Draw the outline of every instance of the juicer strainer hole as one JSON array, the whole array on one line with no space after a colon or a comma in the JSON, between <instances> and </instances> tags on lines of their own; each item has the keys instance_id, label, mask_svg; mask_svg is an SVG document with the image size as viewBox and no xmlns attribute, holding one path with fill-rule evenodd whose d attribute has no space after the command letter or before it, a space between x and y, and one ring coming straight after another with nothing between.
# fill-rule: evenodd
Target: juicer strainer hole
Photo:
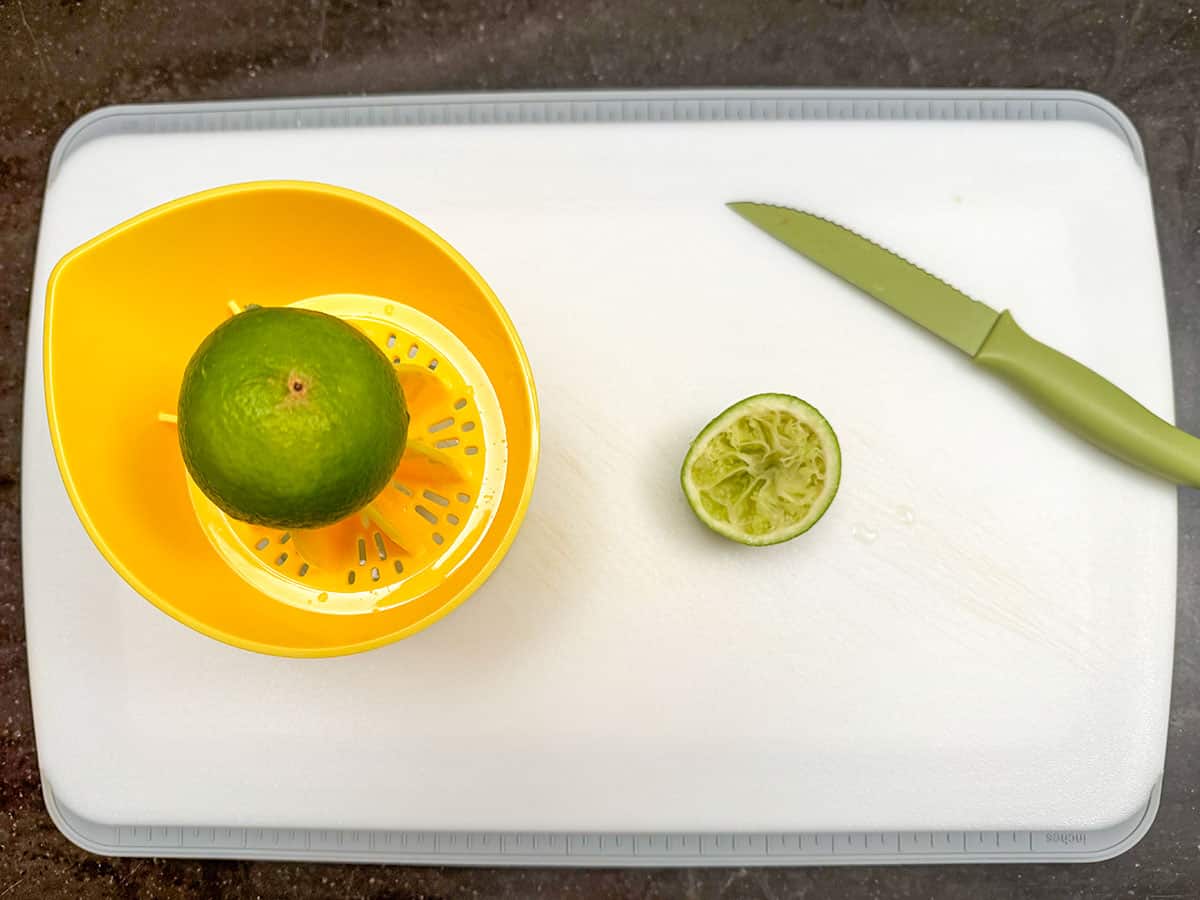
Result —
<instances>
[{"instance_id":1,"label":"juicer strainer hole","mask_svg":"<svg viewBox=\"0 0 1200 900\"><path fill-rule=\"evenodd\" d=\"M366 544L364 539L360 537L357 540L358 562L359 565L365 565L366 559Z\"/></svg>"},{"instance_id":2,"label":"juicer strainer hole","mask_svg":"<svg viewBox=\"0 0 1200 900\"><path fill-rule=\"evenodd\" d=\"M291 537L290 532L284 532L279 539L280 545L285 544L289 541Z\"/></svg>"},{"instance_id":3,"label":"juicer strainer hole","mask_svg":"<svg viewBox=\"0 0 1200 900\"><path fill-rule=\"evenodd\" d=\"M392 348L396 345L397 338L395 334L389 334L386 341L386 345L388 349Z\"/></svg>"},{"instance_id":4,"label":"juicer strainer hole","mask_svg":"<svg viewBox=\"0 0 1200 900\"><path fill-rule=\"evenodd\" d=\"M393 365L398 365L402 363L402 361L400 357L393 357L392 360Z\"/></svg>"},{"instance_id":5,"label":"juicer strainer hole","mask_svg":"<svg viewBox=\"0 0 1200 900\"><path fill-rule=\"evenodd\" d=\"M435 443L435 447L439 449L445 449L457 446L460 442L458 438L449 438L440 440Z\"/></svg>"},{"instance_id":6,"label":"juicer strainer hole","mask_svg":"<svg viewBox=\"0 0 1200 900\"><path fill-rule=\"evenodd\" d=\"M464 451L466 455L475 455L479 452L479 448L476 446L467 446Z\"/></svg>"},{"instance_id":7,"label":"juicer strainer hole","mask_svg":"<svg viewBox=\"0 0 1200 900\"><path fill-rule=\"evenodd\" d=\"M428 364L428 369L432 371L437 369L439 362L436 358L431 360Z\"/></svg>"},{"instance_id":8,"label":"juicer strainer hole","mask_svg":"<svg viewBox=\"0 0 1200 900\"><path fill-rule=\"evenodd\" d=\"M278 566L282 566L287 561L288 557L288 553L281 553L274 563Z\"/></svg>"},{"instance_id":9,"label":"juicer strainer hole","mask_svg":"<svg viewBox=\"0 0 1200 900\"><path fill-rule=\"evenodd\" d=\"M417 505L415 508L415 512L431 524L437 524L438 520L436 515L425 507L421 505Z\"/></svg>"},{"instance_id":10,"label":"juicer strainer hole","mask_svg":"<svg viewBox=\"0 0 1200 900\"><path fill-rule=\"evenodd\" d=\"M467 406L467 399L461 398L455 402L454 407L455 410L461 410Z\"/></svg>"},{"instance_id":11,"label":"juicer strainer hole","mask_svg":"<svg viewBox=\"0 0 1200 900\"><path fill-rule=\"evenodd\" d=\"M380 570L376 567L372 567L371 572L371 577L372 581L379 581L381 576L380 575Z\"/></svg>"},{"instance_id":12,"label":"juicer strainer hole","mask_svg":"<svg viewBox=\"0 0 1200 900\"><path fill-rule=\"evenodd\" d=\"M298 571L298 576L302 578L305 577L310 568L308 563L303 563L300 567Z\"/></svg>"},{"instance_id":13,"label":"juicer strainer hole","mask_svg":"<svg viewBox=\"0 0 1200 900\"><path fill-rule=\"evenodd\" d=\"M416 343L410 346L407 352L408 359L411 359L415 357L419 351L419 347Z\"/></svg>"},{"instance_id":14,"label":"juicer strainer hole","mask_svg":"<svg viewBox=\"0 0 1200 900\"><path fill-rule=\"evenodd\" d=\"M465 504L470 502L470 496L466 493L461 492L457 494L457 500L461 503Z\"/></svg>"},{"instance_id":15,"label":"juicer strainer hole","mask_svg":"<svg viewBox=\"0 0 1200 900\"><path fill-rule=\"evenodd\" d=\"M377 531L374 535L374 541L377 551L380 560L387 560L387 554L382 534Z\"/></svg>"},{"instance_id":16,"label":"juicer strainer hole","mask_svg":"<svg viewBox=\"0 0 1200 900\"><path fill-rule=\"evenodd\" d=\"M270 542L269 539L264 537L259 540L255 545L255 548L260 551L266 549Z\"/></svg>"},{"instance_id":17,"label":"juicer strainer hole","mask_svg":"<svg viewBox=\"0 0 1200 900\"><path fill-rule=\"evenodd\" d=\"M432 424L427 429L429 433L435 433L443 430L453 425L455 421L453 417L448 417Z\"/></svg>"},{"instance_id":18,"label":"juicer strainer hole","mask_svg":"<svg viewBox=\"0 0 1200 900\"><path fill-rule=\"evenodd\" d=\"M458 516L452 513L446 516L446 520L450 525L455 526L459 523L460 520Z\"/></svg>"},{"instance_id":19,"label":"juicer strainer hole","mask_svg":"<svg viewBox=\"0 0 1200 900\"><path fill-rule=\"evenodd\" d=\"M356 572L353 570L349 570L347 576L347 583L351 585L355 584L356 576Z\"/></svg>"},{"instance_id":20,"label":"juicer strainer hole","mask_svg":"<svg viewBox=\"0 0 1200 900\"><path fill-rule=\"evenodd\" d=\"M398 482L393 485L396 490L408 496L412 496L412 490L406 486Z\"/></svg>"},{"instance_id":21,"label":"juicer strainer hole","mask_svg":"<svg viewBox=\"0 0 1200 900\"><path fill-rule=\"evenodd\" d=\"M475 423L472 421L467 421L462 424L461 429L464 432L469 432L475 429Z\"/></svg>"},{"instance_id":22,"label":"juicer strainer hole","mask_svg":"<svg viewBox=\"0 0 1200 900\"><path fill-rule=\"evenodd\" d=\"M433 540L435 544L441 546L444 542L444 537L440 533L434 532L432 536Z\"/></svg>"},{"instance_id":23,"label":"juicer strainer hole","mask_svg":"<svg viewBox=\"0 0 1200 900\"><path fill-rule=\"evenodd\" d=\"M394 567L397 574L402 574L404 570L402 562L403 561L397 560L394 563Z\"/></svg>"},{"instance_id":24,"label":"juicer strainer hole","mask_svg":"<svg viewBox=\"0 0 1200 900\"><path fill-rule=\"evenodd\" d=\"M430 490L423 491L424 498L440 506L449 506L450 500L447 498Z\"/></svg>"}]
</instances>

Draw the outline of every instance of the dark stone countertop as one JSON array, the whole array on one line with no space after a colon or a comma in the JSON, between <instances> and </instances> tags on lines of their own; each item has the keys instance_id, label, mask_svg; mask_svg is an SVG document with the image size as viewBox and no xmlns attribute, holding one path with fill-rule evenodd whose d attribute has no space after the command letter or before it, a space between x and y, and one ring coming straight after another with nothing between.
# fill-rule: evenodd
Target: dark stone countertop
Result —
<instances>
[{"instance_id":1,"label":"dark stone countertop","mask_svg":"<svg viewBox=\"0 0 1200 900\"><path fill-rule=\"evenodd\" d=\"M1115 860L1095 865L660 871L486 870L108 859L80 852L56 831L42 805L30 711L21 600L19 508L21 388L30 284L46 165L57 137L72 120L97 106L126 102L469 89L708 86L1075 87L1100 93L1124 108L1139 128L1148 153L1170 314L1178 420L1195 433L1200 426L1200 2L1139 0L980 2L865 0L648 3L643 0L408 0L276 2L173 0L0 0L0 831L0 898L362 897L366 898L521 897L762 897L1185 898L1200 897L1200 815L1196 794L1200 765L1200 494L1181 492L1177 654L1164 795L1157 822L1139 846Z\"/></svg>"}]
</instances>

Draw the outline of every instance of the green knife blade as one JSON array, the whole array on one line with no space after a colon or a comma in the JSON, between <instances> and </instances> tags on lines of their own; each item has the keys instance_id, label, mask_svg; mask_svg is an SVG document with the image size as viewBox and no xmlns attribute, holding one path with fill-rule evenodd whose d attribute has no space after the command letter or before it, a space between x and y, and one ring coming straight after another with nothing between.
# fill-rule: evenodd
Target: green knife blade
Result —
<instances>
[{"instance_id":1,"label":"green knife blade","mask_svg":"<svg viewBox=\"0 0 1200 900\"><path fill-rule=\"evenodd\" d=\"M908 261L847 228L813 214L779 206L758 203L736 202L728 204L730 208L774 238L874 297L969 355L974 356L994 326L1000 314Z\"/></svg>"},{"instance_id":2,"label":"green knife blade","mask_svg":"<svg viewBox=\"0 0 1200 900\"><path fill-rule=\"evenodd\" d=\"M904 315L971 356L975 362L1013 385L1059 422L1099 448L1138 467L1179 484L1200 487L1200 440L1152 413L1127 394L1089 368L1024 333L1008 311L999 312L975 300L913 264L843 226L807 212L763 203L735 202L729 207L766 233Z\"/></svg>"}]
</instances>

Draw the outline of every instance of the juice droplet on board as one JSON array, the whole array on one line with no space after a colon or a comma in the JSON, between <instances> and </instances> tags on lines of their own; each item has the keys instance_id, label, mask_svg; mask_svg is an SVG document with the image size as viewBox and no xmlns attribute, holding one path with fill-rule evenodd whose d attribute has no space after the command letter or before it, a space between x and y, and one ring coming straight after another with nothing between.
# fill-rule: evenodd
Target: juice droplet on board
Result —
<instances>
[{"instance_id":1,"label":"juice droplet on board","mask_svg":"<svg viewBox=\"0 0 1200 900\"><path fill-rule=\"evenodd\" d=\"M858 523L851 527L851 532L854 537L861 542L869 544L874 542L878 536L878 532L874 529L864 524Z\"/></svg>"}]
</instances>

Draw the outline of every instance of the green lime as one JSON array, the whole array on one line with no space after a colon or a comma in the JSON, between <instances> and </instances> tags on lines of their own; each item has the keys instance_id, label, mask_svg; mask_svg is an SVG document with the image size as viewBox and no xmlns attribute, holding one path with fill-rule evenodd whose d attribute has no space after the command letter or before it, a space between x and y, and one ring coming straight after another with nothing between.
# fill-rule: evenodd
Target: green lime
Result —
<instances>
[{"instance_id":1,"label":"green lime","mask_svg":"<svg viewBox=\"0 0 1200 900\"><path fill-rule=\"evenodd\" d=\"M684 461L681 474L682 488L696 516L716 533L743 544L761 546L789 540L808 530L825 512L837 492L840 476L840 450L836 435L824 417L807 402L791 395L767 393L751 396L731 406L709 423L693 441Z\"/></svg>"},{"instance_id":2,"label":"green lime","mask_svg":"<svg viewBox=\"0 0 1200 900\"><path fill-rule=\"evenodd\" d=\"M212 332L200 345L185 370L178 405L178 433L186 469L206 496L229 515L245 522L286 529L314 528L331 524L364 507L389 483L405 448L409 417L402 391L390 361L367 337L347 322L324 313L294 308L255 308L239 313Z\"/></svg>"}]
</instances>

